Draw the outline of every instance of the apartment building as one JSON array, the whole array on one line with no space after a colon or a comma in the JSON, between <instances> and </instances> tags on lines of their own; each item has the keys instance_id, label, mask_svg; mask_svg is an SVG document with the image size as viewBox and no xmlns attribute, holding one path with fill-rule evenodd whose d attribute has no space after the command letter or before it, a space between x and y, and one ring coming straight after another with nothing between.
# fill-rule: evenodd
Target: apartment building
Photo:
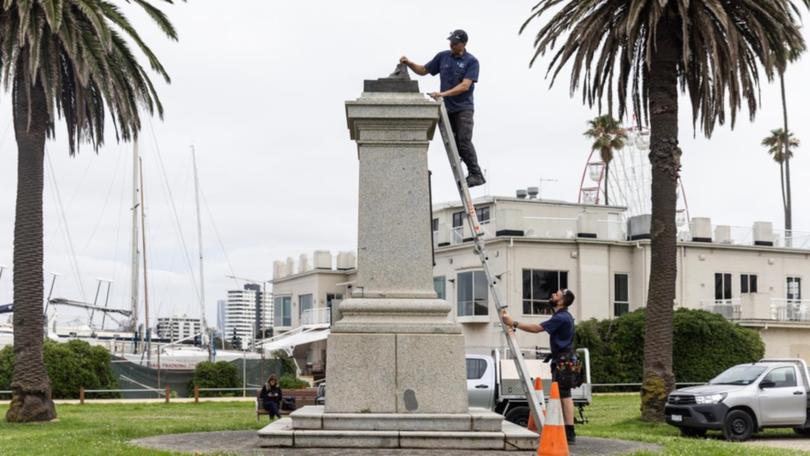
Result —
<instances>
[{"instance_id":1,"label":"apartment building","mask_svg":"<svg viewBox=\"0 0 810 456\"><path fill-rule=\"evenodd\" d=\"M192 318L185 315L180 316L164 317L158 318L156 328L158 337L162 339L166 339L172 342L180 340L187 340L192 338L196 335L201 334L202 330L201 318Z\"/></svg>"},{"instance_id":2,"label":"apartment building","mask_svg":"<svg viewBox=\"0 0 810 456\"><path fill-rule=\"evenodd\" d=\"M650 264L650 215L626 218L622 207L586 205L536 199L486 196L474 201L485 231L491 267L511 314L518 320L540 323L552 313L547 298L558 288L570 288L578 297L571 311L577 320L612 318L646 305ZM802 280L810 276L810 234L778 232L767 222L757 222L748 227L714 226L709 218L694 218L679 232L675 307L703 309L718 313L739 324L760 331L768 356L800 356L810 361L810 301L802 297ZM468 351L484 350L505 344L479 259L472 250L471 236L460 203L434 205L432 225L434 241L434 285L438 296L455 304L450 317L462 325ZM315 268L289 275L288 262L279 262L273 289L288 292L291 308L286 331L301 326L301 320L295 320L296 312L302 313L300 296L304 296L304 310L325 308L328 295L349 296L354 276L353 269ZM518 332L520 345L548 347L548 336Z\"/></svg>"},{"instance_id":3,"label":"apartment building","mask_svg":"<svg viewBox=\"0 0 810 456\"><path fill-rule=\"evenodd\" d=\"M263 290L262 286L257 284L245 284L241 290L228 290L225 312L224 335L225 340L239 341L244 349L253 342L253 340L259 338L264 331L272 328L273 310L272 294Z\"/></svg>"}]
</instances>

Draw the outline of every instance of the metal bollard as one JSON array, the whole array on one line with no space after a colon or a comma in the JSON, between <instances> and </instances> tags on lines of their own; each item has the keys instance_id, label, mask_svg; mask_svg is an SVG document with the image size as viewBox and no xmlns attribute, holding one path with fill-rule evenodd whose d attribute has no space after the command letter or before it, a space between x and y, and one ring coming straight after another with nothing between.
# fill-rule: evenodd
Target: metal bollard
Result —
<instances>
[{"instance_id":1,"label":"metal bollard","mask_svg":"<svg viewBox=\"0 0 810 456\"><path fill-rule=\"evenodd\" d=\"M83 387L80 387L79 395L80 405L83 405L85 400L85 391Z\"/></svg>"},{"instance_id":2,"label":"metal bollard","mask_svg":"<svg viewBox=\"0 0 810 456\"><path fill-rule=\"evenodd\" d=\"M171 389L169 385L168 384L165 388L165 403L169 404L170 400Z\"/></svg>"},{"instance_id":3,"label":"metal bollard","mask_svg":"<svg viewBox=\"0 0 810 456\"><path fill-rule=\"evenodd\" d=\"M194 403L199 403L199 399L200 395L199 387L200 386L196 385L194 387Z\"/></svg>"}]
</instances>

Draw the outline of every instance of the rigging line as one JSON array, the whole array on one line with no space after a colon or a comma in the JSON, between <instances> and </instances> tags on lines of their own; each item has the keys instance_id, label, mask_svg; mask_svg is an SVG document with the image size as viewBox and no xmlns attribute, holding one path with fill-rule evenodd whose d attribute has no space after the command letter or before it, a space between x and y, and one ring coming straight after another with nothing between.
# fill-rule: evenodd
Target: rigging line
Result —
<instances>
[{"instance_id":1,"label":"rigging line","mask_svg":"<svg viewBox=\"0 0 810 456\"><path fill-rule=\"evenodd\" d=\"M113 174L103 202L99 216L89 238L80 252L83 255L95 238L95 235L104 218L105 212L117 178L121 160L122 153L117 153L116 156L117 156Z\"/></svg>"},{"instance_id":2,"label":"rigging line","mask_svg":"<svg viewBox=\"0 0 810 456\"><path fill-rule=\"evenodd\" d=\"M124 204L125 193L127 181L126 177L120 178L121 186L118 202L119 202L118 211L116 234L114 245L113 264L113 274L112 279L114 283L117 279L117 276L119 268L119 264L118 262L120 249L119 248L120 236L122 223L121 221L124 207L129 205ZM118 287L124 292L126 290L122 287ZM122 168L126 168L125 164ZM123 176L127 176L125 172Z\"/></svg>"},{"instance_id":3,"label":"rigging line","mask_svg":"<svg viewBox=\"0 0 810 456\"><path fill-rule=\"evenodd\" d=\"M200 188L200 194L204 204L216 237L219 245L222 251L226 261L230 275L237 276L232 266L232 263L226 250L211 210L204 193Z\"/></svg>"},{"instance_id":4,"label":"rigging line","mask_svg":"<svg viewBox=\"0 0 810 456\"><path fill-rule=\"evenodd\" d=\"M62 204L61 197L53 166L47 146L45 149L45 154L54 191L54 195L56 199L58 212L62 219L64 232L68 246L69 254L71 261L71 265L83 300L87 302L86 294L84 289L78 262L70 233L69 228L65 214L64 207Z\"/></svg>"},{"instance_id":5,"label":"rigging line","mask_svg":"<svg viewBox=\"0 0 810 456\"><path fill-rule=\"evenodd\" d=\"M189 255L189 251L182 232L182 226L180 223L175 203L172 194L159 146L156 137L151 119L151 117L147 117L154 146L154 152L158 159L158 167L161 172L162 182L166 191L172 211L175 229L178 236L181 242L182 249L191 277L194 292L198 302L200 301L199 291L196 285L197 282L192 261Z\"/></svg>"}]
</instances>

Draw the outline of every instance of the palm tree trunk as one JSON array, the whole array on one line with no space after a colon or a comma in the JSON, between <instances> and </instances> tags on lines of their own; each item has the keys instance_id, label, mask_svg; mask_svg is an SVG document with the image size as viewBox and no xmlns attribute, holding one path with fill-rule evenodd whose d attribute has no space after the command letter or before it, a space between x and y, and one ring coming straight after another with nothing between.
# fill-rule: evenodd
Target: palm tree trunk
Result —
<instances>
[{"instance_id":1,"label":"palm tree trunk","mask_svg":"<svg viewBox=\"0 0 810 456\"><path fill-rule=\"evenodd\" d=\"M605 183L604 187L605 201L605 206L609 205L608 185L609 173L609 162L605 162Z\"/></svg>"},{"instance_id":2,"label":"palm tree trunk","mask_svg":"<svg viewBox=\"0 0 810 456\"><path fill-rule=\"evenodd\" d=\"M781 191L783 203L783 210L785 213L785 223L787 220L787 202L786 195L785 182L784 161L779 162L780 170L780 177Z\"/></svg>"},{"instance_id":3,"label":"palm tree trunk","mask_svg":"<svg viewBox=\"0 0 810 456\"><path fill-rule=\"evenodd\" d=\"M783 148L785 168L785 178L786 204L785 215L786 245L789 246L792 244L792 200L790 176L790 133L788 127L788 116L787 112L785 88L784 77L784 71L779 72L780 79L781 93L783 108L783 114L784 130L786 138L783 142Z\"/></svg>"},{"instance_id":4,"label":"palm tree trunk","mask_svg":"<svg viewBox=\"0 0 810 456\"><path fill-rule=\"evenodd\" d=\"M668 395L674 388L674 376L672 371L673 309L677 269L676 220L677 184L680 168L681 151L678 144L678 102L676 66L680 49L674 38L679 34L679 27L671 17L661 19L656 38L656 50L652 58L649 79L649 104L651 131L650 159L652 167L651 261L645 331L643 381L641 396L642 419L649 421L663 421L665 404Z\"/></svg>"},{"instance_id":5,"label":"palm tree trunk","mask_svg":"<svg viewBox=\"0 0 810 456\"><path fill-rule=\"evenodd\" d=\"M43 202L44 148L49 120L44 90L38 82L28 93L24 86L24 72L28 66L20 65L16 70L13 91L13 107L15 132L18 148L18 175L13 254L14 270L13 278L14 308L13 320L14 330L14 365L11 384L12 400L6 415L7 422L47 421L57 417L51 395L50 381L43 361Z\"/></svg>"}]
</instances>

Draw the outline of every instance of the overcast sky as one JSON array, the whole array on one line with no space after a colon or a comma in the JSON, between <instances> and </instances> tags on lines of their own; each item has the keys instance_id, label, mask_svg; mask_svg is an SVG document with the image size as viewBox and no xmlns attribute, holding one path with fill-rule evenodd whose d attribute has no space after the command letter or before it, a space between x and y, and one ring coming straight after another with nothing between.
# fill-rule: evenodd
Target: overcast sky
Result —
<instances>
[{"instance_id":1,"label":"overcast sky","mask_svg":"<svg viewBox=\"0 0 810 456\"><path fill-rule=\"evenodd\" d=\"M557 180L543 185L543 197L575 202L590 143L582 136L586 120L597 114L569 97L566 79L550 90L544 78L546 59L530 69L532 34L518 35L518 28L536 1L396 2L367 1L317 2L238 0L219 2L194 0L164 8L179 30L180 42L167 41L141 13L129 6L132 20L172 75L172 84L156 83L167 112L164 120L146 121L140 145L145 169L151 315L200 314L188 260L197 276L197 247L190 145L196 148L202 194L207 316L214 323L216 301L241 284L224 277L230 273L257 280L271 279L273 261L319 249L346 250L356 246L357 152L346 127L344 101L359 97L363 79L385 76L392 71L401 54L422 63L447 46L448 31L463 27L469 34L468 50L480 60L481 70L476 90L475 144L490 184L473 194L514 195L514 189L538 184L541 178ZM54 296L92 300L98 277L114 280L110 306L128 308L132 145L116 144L112 136L97 155L87 146L73 159L68 154L63 127L47 146L51 167L46 168L45 213L45 272L60 272ZM680 138L683 151L683 178L692 216L710 216L714 223L748 226L755 220L773 221L776 228L783 227L778 168L759 144L769 130L782 125L778 84L762 86L762 107L752 124L744 112L735 131L720 126L711 141L693 135L688 105L682 101ZM11 265L16 177L16 146L11 128L10 96L3 94L0 110L0 264ZM791 68L787 76L791 127L799 138L810 141L808 114L810 63L806 57ZM793 160L794 230L810 231L810 163L802 146ZM435 139L430 149L434 202L457 199L441 143ZM11 273L0 277L0 304L12 301ZM438 78L419 78L422 92L437 90ZM75 256L71 256L57 199L57 187ZM166 184L170 187L180 226L175 223ZM62 310L60 319L84 315Z\"/></svg>"}]
</instances>

